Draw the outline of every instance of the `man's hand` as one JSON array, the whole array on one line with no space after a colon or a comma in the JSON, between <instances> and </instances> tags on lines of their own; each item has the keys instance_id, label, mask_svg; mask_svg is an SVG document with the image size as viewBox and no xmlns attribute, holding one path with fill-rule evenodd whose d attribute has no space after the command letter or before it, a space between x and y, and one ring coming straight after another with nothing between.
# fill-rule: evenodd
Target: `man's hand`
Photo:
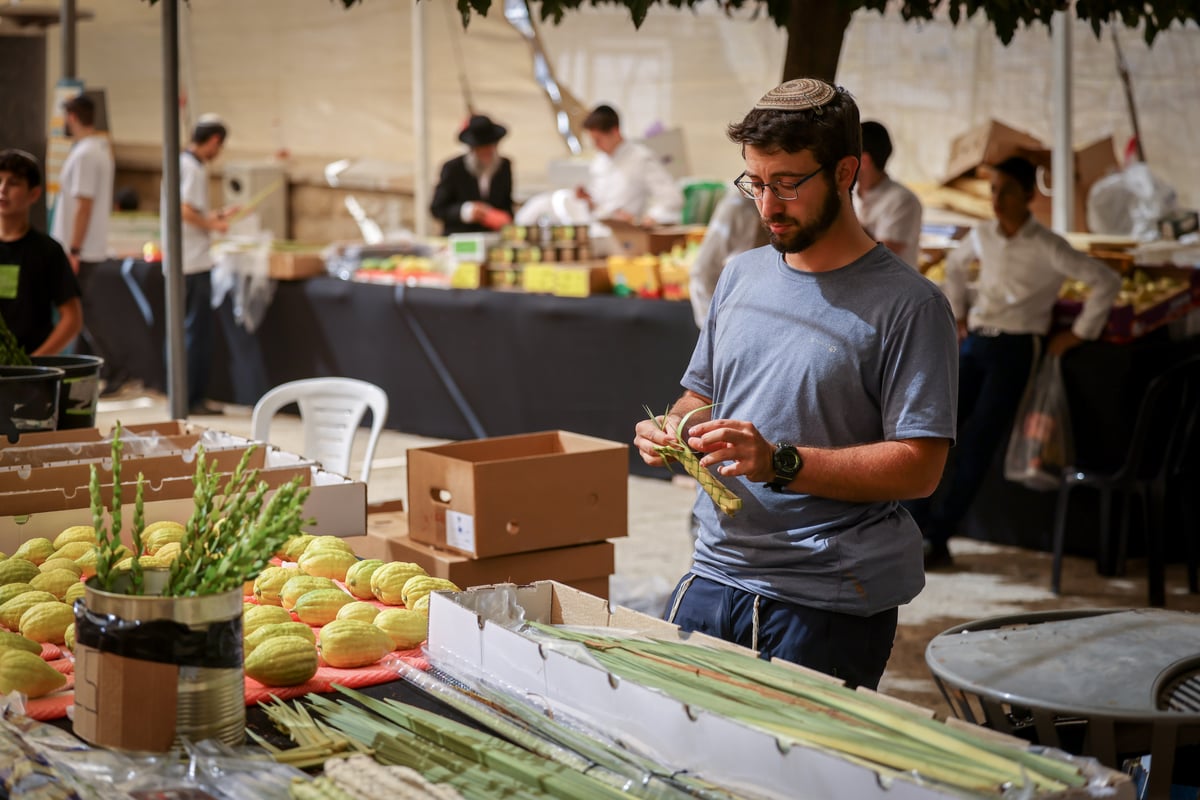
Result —
<instances>
[{"instance_id":1,"label":"man's hand","mask_svg":"<svg viewBox=\"0 0 1200 800\"><path fill-rule=\"evenodd\" d=\"M79 273L81 260L79 255L68 253L68 260L72 270L77 276Z\"/></svg>"},{"instance_id":2,"label":"man's hand","mask_svg":"<svg viewBox=\"0 0 1200 800\"><path fill-rule=\"evenodd\" d=\"M1059 356L1076 347L1084 341L1086 341L1079 337L1072 331L1066 330L1058 333L1051 337L1047 347L1047 352L1051 355Z\"/></svg>"},{"instance_id":3,"label":"man's hand","mask_svg":"<svg viewBox=\"0 0 1200 800\"><path fill-rule=\"evenodd\" d=\"M957 337L960 345L965 340L969 333L967 322L965 319L960 319L956 321Z\"/></svg>"},{"instance_id":4,"label":"man's hand","mask_svg":"<svg viewBox=\"0 0 1200 800\"><path fill-rule=\"evenodd\" d=\"M721 464L715 471L725 477L744 476L752 482L765 483L775 478L773 463L774 446L766 440L751 422L725 419L716 419L692 425L689 431L688 446L704 454L699 463L706 467Z\"/></svg>"},{"instance_id":5,"label":"man's hand","mask_svg":"<svg viewBox=\"0 0 1200 800\"><path fill-rule=\"evenodd\" d=\"M656 447L677 444L676 430L681 418L671 415L642 420L635 428L635 435L634 444L646 464L650 466L664 466L665 462L659 454ZM659 427L660 422L663 427Z\"/></svg>"},{"instance_id":6,"label":"man's hand","mask_svg":"<svg viewBox=\"0 0 1200 800\"><path fill-rule=\"evenodd\" d=\"M485 220L489 212L494 210L490 204L482 201L473 201L471 206L470 221L475 223L482 224Z\"/></svg>"}]
</instances>

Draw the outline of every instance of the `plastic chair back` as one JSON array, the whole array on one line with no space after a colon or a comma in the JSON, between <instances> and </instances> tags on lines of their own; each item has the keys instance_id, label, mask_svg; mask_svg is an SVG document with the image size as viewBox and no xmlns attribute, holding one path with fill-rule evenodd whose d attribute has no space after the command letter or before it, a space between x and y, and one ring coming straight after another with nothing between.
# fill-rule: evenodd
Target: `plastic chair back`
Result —
<instances>
[{"instance_id":1,"label":"plastic chair back","mask_svg":"<svg viewBox=\"0 0 1200 800\"><path fill-rule=\"evenodd\" d=\"M262 396L254 407L251 423L251 434L256 440L267 441L271 418L282 408L292 403L298 404L304 432L303 456L317 460L328 471L348 476L354 437L367 409L371 409L372 421L360 478L364 483L368 481L375 449L388 414L388 398L383 389L371 383L351 378L330 377L297 380L279 385Z\"/></svg>"},{"instance_id":2,"label":"plastic chair back","mask_svg":"<svg viewBox=\"0 0 1200 800\"><path fill-rule=\"evenodd\" d=\"M1172 366L1151 381L1140 404L1126 461L1118 473L1131 479L1161 480L1180 470L1188 454L1188 445L1197 425L1197 415L1200 410L1200 356L1192 356Z\"/></svg>"}]
</instances>

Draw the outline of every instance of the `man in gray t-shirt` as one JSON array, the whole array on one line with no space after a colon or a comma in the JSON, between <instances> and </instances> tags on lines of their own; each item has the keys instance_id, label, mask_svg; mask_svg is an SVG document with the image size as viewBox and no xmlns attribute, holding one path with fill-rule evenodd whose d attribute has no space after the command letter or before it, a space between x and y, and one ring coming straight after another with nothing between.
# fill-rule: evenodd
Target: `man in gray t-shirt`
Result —
<instances>
[{"instance_id":1,"label":"man in gray t-shirt","mask_svg":"<svg viewBox=\"0 0 1200 800\"><path fill-rule=\"evenodd\" d=\"M953 317L942 293L888 250L872 241L857 222L850 199L861 151L858 110L848 92L804 78L772 89L728 135L742 147L747 169L735 184L755 200L773 244L734 258L718 281L708 318L682 383L685 392L664 419L639 423L635 443L647 464L663 464L658 447L674 441L674 430L689 411L687 443L743 504L733 517L723 513L701 492L694 510L700 525L693 566L674 592L666 617L685 629L705 632L840 677L852 685L877 686L891 651L899 605L912 599L924 585L921 533L899 500L929 495L937 485L955 429L957 350Z\"/></svg>"}]
</instances>

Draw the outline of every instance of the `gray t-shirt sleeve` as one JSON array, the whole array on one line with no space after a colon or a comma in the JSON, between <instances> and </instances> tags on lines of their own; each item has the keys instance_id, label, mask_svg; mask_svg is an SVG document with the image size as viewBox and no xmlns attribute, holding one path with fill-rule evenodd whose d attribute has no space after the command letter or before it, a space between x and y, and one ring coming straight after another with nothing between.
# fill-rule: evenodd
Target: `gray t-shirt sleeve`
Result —
<instances>
[{"instance_id":1,"label":"gray t-shirt sleeve","mask_svg":"<svg viewBox=\"0 0 1200 800\"><path fill-rule=\"evenodd\" d=\"M958 353L956 336L946 336L947 329L954 330L955 322L948 301L940 293L930 297L915 307L911 314L899 322L882 343L882 406L885 440L896 440L933 437L955 439Z\"/></svg>"}]
</instances>

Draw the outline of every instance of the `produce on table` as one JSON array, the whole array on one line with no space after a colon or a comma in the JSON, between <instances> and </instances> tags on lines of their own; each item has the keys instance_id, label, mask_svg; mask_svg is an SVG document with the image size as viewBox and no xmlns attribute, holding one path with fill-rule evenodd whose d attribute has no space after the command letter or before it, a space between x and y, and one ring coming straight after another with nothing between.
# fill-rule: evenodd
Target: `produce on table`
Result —
<instances>
[{"instance_id":1,"label":"produce on table","mask_svg":"<svg viewBox=\"0 0 1200 800\"><path fill-rule=\"evenodd\" d=\"M371 587L371 577L376 570L385 563L379 559L366 559L357 562L348 569L344 581L349 591L360 600L375 599Z\"/></svg>"},{"instance_id":2,"label":"produce on table","mask_svg":"<svg viewBox=\"0 0 1200 800\"><path fill-rule=\"evenodd\" d=\"M293 570L278 566L273 566L265 569L254 581L252 593L258 602L265 605L281 606L281 590L285 583L296 574Z\"/></svg>"},{"instance_id":3,"label":"produce on table","mask_svg":"<svg viewBox=\"0 0 1200 800\"><path fill-rule=\"evenodd\" d=\"M293 686L305 683L316 674L318 667L318 658L312 642L303 636L295 635L285 635L269 638L260 644L246 657L244 666L246 674L267 686Z\"/></svg>"},{"instance_id":4,"label":"produce on table","mask_svg":"<svg viewBox=\"0 0 1200 800\"><path fill-rule=\"evenodd\" d=\"M360 600L356 600L343 606L337 613L337 619L355 619L367 622L373 622L376 616L380 613L381 609L371 603Z\"/></svg>"},{"instance_id":5,"label":"produce on table","mask_svg":"<svg viewBox=\"0 0 1200 800\"><path fill-rule=\"evenodd\" d=\"M342 582L346 577L348 569L359 560L353 553L330 546L326 546L314 549L311 544L299 559L298 568L306 574L323 577Z\"/></svg>"},{"instance_id":6,"label":"produce on table","mask_svg":"<svg viewBox=\"0 0 1200 800\"><path fill-rule=\"evenodd\" d=\"M260 626L250 634L244 637L243 645L244 649L244 655L248 657L256 647L269 639L281 636L298 636L308 639L315 653L316 636L311 626L303 622L292 621L288 622L273 623Z\"/></svg>"},{"instance_id":7,"label":"produce on table","mask_svg":"<svg viewBox=\"0 0 1200 800\"><path fill-rule=\"evenodd\" d=\"M410 607L420 599L427 596L434 591L460 591L459 587L447 579L424 576L415 576L406 581L402 589L402 602L406 607Z\"/></svg>"},{"instance_id":8,"label":"produce on table","mask_svg":"<svg viewBox=\"0 0 1200 800\"><path fill-rule=\"evenodd\" d=\"M18 649L0 649L0 694L18 691L31 698L40 697L60 688L66 683L66 677L51 666L38 655Z\"/></svg>"},{"instance_id":9,"label":"produce on table","mask_svg":"<svg viewBox=\"0 0 1200 800\"><path fill-rule=\"evenodd\" d=\"M285 582L280 591L281 606L288 611L292 610L301 596L310 591L318 589L337 589L337 584L332 580L325 577L296 574Z\"/></svg>"},{"instance_id":10,"label":"produce on table","mask_svg":"<svg viewBox=\"0 0 1200 800\"><path fill-rule=\"evenodd\" d=\"M11 558L23 559L39 565L55 553L55 547L49 539L42 537L35 537L23 542L13 554Z\"/></svg>"},{"instance_id":11,"label":"produce on table","mask_svg":"<svg viewBox=\"0 0 1200 800\"><path fill-rule=\"evenodd\" d=\"M59 551L67 544L73 542L82 542L91 545L95 545L98 541L95 529L89 525L75 525L64 529L53 541L53 547L55 551Z\"/></svg>"},{"instance_id":12,"label":"produce on table","mask_svg":"<svg viewBox=\"0 0 1200 800\"><path fill-rule=\"evenodd\" d=\"M370 581L371 590L374 598L387 605L402 605L403 589L407 580L416 576L427 576L426 571L417 564L409 562L388 562L377 569L371 574Z\"/></svg>"},{"instance_id":13,"label":"produce on table","mask_svg":"<svg viewBox=\"0 0 1200 800\"><path fill-rule=\"evenodd\" d=\"M35 603L21 615L18 627L20 634L36 642L63 644L65 629L74 622L74 611L71 606L57 600Z\"/></svg>"},{"instance_id":14,"label":"produce on table","mask_svg":"<svg viewBox=\"0 0 1200 800\"><path fill-rule=\"evenodd\" d=\"M352 596L338 587L333 589L318 589L307 592L299 597L292 611L299 620L311 625L321 626L333 621L342 607L354 601Z\"/></svg>"},{"instance_id":15,"label":"produce on table","mask_svg":"<svg viewBox=\"0 0 1200 800\"><path fill-rule=\"evenodd\" d=\"M380 611L372 623L391 637L395 649L407 650L417 647L428 637L428 618L426 614L405 608L391 608Z\"/></svg>"},{"instance_id":16,"label":"produce on table","mask_svg":"<svg viewBox=\"0 0 1200 800\"><path fill-rule=\"evenodd\" d=\"M331 666L341 668L355 668L373 664L395 648L390 636L373 624L351 619L335 620L321 628L318 638L318 648L324 661Z\"/></svg>"},{"instance_id":17,"label":"produce on table","mask_svg":"<svg viewBox=\"0 0 1200 800\"><path fill-rule=\"evenodd\" d=\"M271 624L285 623L293 621L291 614L286 610L277 606L252 606L243 612L243 637L248 636L260 627Z\"/></svg>"}]
</instances>

